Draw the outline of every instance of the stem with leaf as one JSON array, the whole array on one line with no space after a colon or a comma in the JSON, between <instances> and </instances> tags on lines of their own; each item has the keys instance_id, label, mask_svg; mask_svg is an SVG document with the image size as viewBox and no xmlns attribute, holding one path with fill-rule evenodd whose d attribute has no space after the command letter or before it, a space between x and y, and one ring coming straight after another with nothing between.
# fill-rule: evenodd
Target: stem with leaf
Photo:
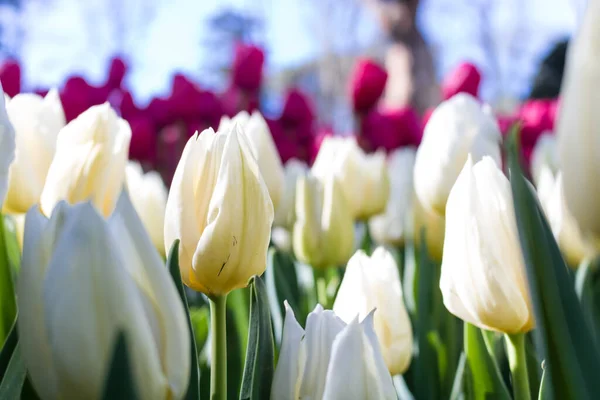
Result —
<instances>
[{"instance_id":1,"label":"stem with leaf","mask_svg":"<svg viewBox=\"0 0 600 400\"><path fill-rule=\"evenodd\" d=\"M227 400L227 348L226 325L226 295L221 296L215 296L210 298L211 323L211 333L212 337L211 350L211 386L210 390L211 396L211 400Z\"/></svg>"},{"instance_id":2,"label":"stem with leaf","mask_svg":"<svg viewBox=\"0 0 600 400\"><path fill-rule=\"evenodd\" d=\"M508 359L511 372L514 396L515 400L530 400L531 398L527 367L526 363L525 342L525 334L521 333L516 334L505 334Z\"/></svg>"}]
</instances>

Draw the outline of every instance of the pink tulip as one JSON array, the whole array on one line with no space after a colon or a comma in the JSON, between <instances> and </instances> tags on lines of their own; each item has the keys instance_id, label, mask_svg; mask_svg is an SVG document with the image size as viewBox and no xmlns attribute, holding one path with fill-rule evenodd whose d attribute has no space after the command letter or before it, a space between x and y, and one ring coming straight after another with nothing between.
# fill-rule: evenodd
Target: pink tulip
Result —
<instances>
[{"instance_id":1,"label":"pink tulip","mask_svg":"<svg viewBox=\"0 0 600 400\"><path fill-rule=\"evenodd\" d=\"M21 70L20 66L18 62L14 60L7 60L0 68L0 81L2 85L3 90L8 96L13 97L21 92Z\"/></svg>"},{"instance_id":2,"label":"pink tulip","mask_svg":"<svg viewBox=\"0 0 600 400\"><path fill-rule=\"evenodd\" d=\"M232 77L232 83L238 88L249 91L258 91L261 85L262 77L262 72L264 61L264 54L261 48L256 46L242 43L240 43L236 46L233 64Z\"/></svg>"},{"instance_id":3,"label":"pink tulip","mask_svg":"<svg viewBox=\"0 0 600 400\"><path fill-rule=\"evenodd\" d=\"M351 76L350 87L352 99L352 104L353 108L356 113L362 113L366 112L375 106L384 91L388 75L384 68L369 59L360 59L357 63Z\"/></svg>"},{"instance_id":4,"label":"pink tulip","mask_svg":"<svg viewBox=\"0 0 600 400\"><path fill-rule=\"evenodd\" d=\"M442 83L442 91L443 99L446 100L458 93L464 92L470 94L475 97L478 97L479 88L481 80L481 74L478 69L473 63L465 62L460 64L445 77Z\"/></svg>"}]
</instances>

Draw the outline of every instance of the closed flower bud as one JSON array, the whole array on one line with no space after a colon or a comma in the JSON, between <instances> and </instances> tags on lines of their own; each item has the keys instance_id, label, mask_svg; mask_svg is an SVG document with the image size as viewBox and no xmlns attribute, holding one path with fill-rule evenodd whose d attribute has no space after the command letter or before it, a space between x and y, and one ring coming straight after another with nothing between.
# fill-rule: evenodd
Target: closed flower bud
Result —
<instances>
[{"instance_id":1,"label":"closed flower bud","mask_svg":"<svg viewBox=\"0 0 600 400\"><path fill-rule=\"evenodd\" d=\"M397 149L388 156L387 167L390 184L390 195L384 213L372 217L369 221L369 230L371 235L375 242L382 244L386 244L398 246L404 242L406 234L408 219L411 214L413 194L413 171L415 156L415 149L411 147Z\"/></svg>"},{"instance_id":2,"label":"closed flower bud","mask_svg":"<svg viewBox=\"0 0 600 400\"><path fill-rule=\"evenodd\" d=\"M465 321L482 328L511 334L530 331L534 325L534 320L523 257L519 241L510 183L491 157L485 157L474 166L470 155L451 192L446 209L446 229L440 283L444 304L449 311Z\"/></svg>"},{"instance_id":3,"label":"closed flower bud","mask_svg":"<svg viewBox=\"0 0 600 400\"><path fill-rule=\"evenodd\" d=\"M584 233L600 239L600 165L600 113L596 112L597 96L597 88L600 83L600 69L597 65L597 58L600 51L600 42L598 38L600 23L600 2L590 1L578 33L569 45L561 94L561 101L556 130L558 139L559 158L563 174L564 192L567 206Z\"/></svg>"},{"instance_id":4,"label":"closed flower bud","mask_svg":"<svg viewBox=\"0 0 600 400\"><path fill-rule=\"evenodd\" d=\"M293 231L293 247L295 255L299 260L317 268L325 268L346 263L352 253L354 241L354 233L353 220L347 206L345 197L338 182L330 175L324 182L311 175L299 179L297 183L296 204L296 220Z\"/></svg>"},{"instance_id":5,"label":"closed flower bud","mask_svg":"<svg viewBox=\"0 0 600 400\"><path fill-rule=\"evenodd\" d=\"M550 133L546 133L539 137L533 149L531 160L531 175L536 186L539 185L543 168L544 169L549 168L552 175L556 174L559 169L558 151L556 143L556 136Z\"/></svg>"},{"instance_id":6,"label":"closed flower bud","mask_svg":"<svg viewBox=\"0 0 600 400\"><path fill-rule=\"evenodd\" d=\"M261 274L266 269L266 258L274 212L266 185L261 175L246 135L241 132L239 125L233 124L230 130L215 133L211 128L191 137L185 147L174 176L167 201L165 221L165 249L169 249L176 239L181 239L179 257L182 280L188 286L209 296L223 295L237 288L245 287L252 276Z\"/></svg>"},{"instance_id":7,"label":"closed flower bud","mask_svg":"<svg viewBox=\"0 0 600 400\"><path fill-rule=\"evenodd\" d=\"M164 228L165 212L167 197L167 190L161 177L155 170L144 174L140 165L134 162L129 162L126 168L126 183L131 200L151 239L153 244L162 256L165 257L164 234Z\"/></svg>"},{"instance_id":8,"label":"closed flower bud","mask_svg":"<svg viewBox=\"0 0 600 400\"><path fill-rule=\"evenodd\" d=\"M70 204L90 200L103 216L107 217L111 214L125 181L125 174L131 131L127 122L117 116L109 104L104 104L91 107L61 129L58 135L55 154L49 169L41 196L40 204L44 215L50 215L55 205L61 200L65 200Z\"/></svg>"},{"instance_id":9,"label":"closed flower bud","mask_svg":"<svg viewBox=\"0 0 600 400\"><path fill-rule=\"evenodd\" d=\"M499 166L501 161L500 145L501 134L494 118L471 96L465 93L461 93L442 103L435 109L426 126L422 142L417 151L414 172L415 191L423 207L444 216L448 196L470 153L475 162L479 160L484 156L490 156Z\"/></svg>"},{"instance_id":10,"label":"closed flower bud","mask_svg":"<svg viewBox=\"0 0 600 400\"><path fill-rule=\"evenodd\" d=\"M366 154L352 138L332 137L326 137L321 146L319 152L312 168L313 174L320 179L325 179L331 172L339 182L346 198L352 214L356 219L367 219L371 216L384 212L389 194L389 180L386 165L385 151L378 151L373 154Z\"/></svg>"},{"instance_id":11,"label":"closed flower bud","mask_svg":"<svg viewBox=\"0 0 600 400\"><path fill-rule=\"evenodd\" d=\"M36 392L44 399L72 398L101 399L118 332L123 332L127 339L129 359L134 383L139 399L181 399L187 391L190 373L190 340L183 306L173 282L148 237L128 198L124 194L110 220L106 222L88 202L72 206L64 202L58 203L49 220L33 207L26 216L24 251L17 288L19 315L18 322L19 338L23 359Z\"/></svg>"},{"instance_id":12,"label":"closed flower bud","mask_svg":"<svg viewBox=\"0 0 600 400\"><path fill-rule=\"evenodd\" d=\"M8 115L15 130L16 138L16 158L10 169L9 180L9 187L4 206L5 211L17 213L25 213L32 206L39 202L49 168L55 153L57 137L60 130L65 124L65 118L58 92L53 89L43 98L35 94L19 94L9 101L7 108Z\"/></svg>"},{"instance_id":13,"label":"closed flower bud","mask_svg":"<svg viewBox=\"0 0 600 400\"><path fill-rule=\"evenodd\" d=\"M7 100L3 94L0 98L0 205L4 203L5 197L7 192L10 166L14 160L15 156L15 132L12 125L9 120L6 110L5 103ZM2 88L0 84L0 92L2 92Z\"/></svg>"},{"instance_id":14,"label":"closed flower bud","mask_svg":"<svg viewBox=\"0 0 600 400\"><path fill-rule=\"evenodd\" d=\"M386 365L391 375L402 374L408 367L412 358L413 344L413 337L411 325L404 303L402 289L397 265L391 253L379 246L370 257L360 250L349 260L332 310L343 320L349 324L355 317L358 312L358 318L365 318L375 309L373 320L375 329Z\"/></svg>"},{"instance_id":15,"label":"closed flower bud","mask_svg":"<svg viewBox=\"0 0 600 400\"><path fill-rule=\"evenodd\" d=\"M292 229L296 218L295 215L296 193L297 182L299 178L305 176L309 170L305 162L292 158L286 163L284 168L285 176L285 181L283 193L279 206L275 211L274 225L288 229Z\"/></svg>"},{"instance_id":16,"label":"closed flower bud","mask_svg":"<svg viewBox=\"0 0 600 400\"><path fill-rule=\"evenodd\" d=\"M271 399L286 400L306 399L341 400L397 399L390 374L387 370L373 326L373 316L371 312L360 324L356 318L347 325L331 311L326 311L319 305L308 315L305 332L299 325L292 310L286 303L286 314L280 355L274 375L271 394Z\"/></svg>"},{"instance_id":17,"label":"closed flower bud","mask_svg":"<svg viewBox=\"0 0 600 400\"><path fill-rule=\"evenodd\" d=\"M355 112L365 112L374 107L383 93L387 81L388 75L384 68L373 61L368 59L364 59L358 61L354 68L351 79L350 86L352 98L352 105Z\"/></svg>"}]
</instances>

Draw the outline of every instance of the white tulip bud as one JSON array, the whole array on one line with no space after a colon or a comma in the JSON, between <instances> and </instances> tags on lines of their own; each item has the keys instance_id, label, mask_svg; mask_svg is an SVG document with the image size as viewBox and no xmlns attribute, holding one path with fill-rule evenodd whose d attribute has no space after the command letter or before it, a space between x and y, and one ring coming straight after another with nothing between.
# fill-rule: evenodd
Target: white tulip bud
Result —
<instances>
[{"instance_id":1,"label":"white tulip bud","mask_svg":"<svg viewBox=\"0 0 600 400\"><path fill-rule=\"evenodd\" d=\"M6 100L5 96L1 96L0 99L0 205L4 203L5 197L7 192L9 176L9 169L15 158L15 132L11 123L8 117L5 105ZM0 92L2 92L2 88L0 84Z\"/></svg>"}]
</instances>

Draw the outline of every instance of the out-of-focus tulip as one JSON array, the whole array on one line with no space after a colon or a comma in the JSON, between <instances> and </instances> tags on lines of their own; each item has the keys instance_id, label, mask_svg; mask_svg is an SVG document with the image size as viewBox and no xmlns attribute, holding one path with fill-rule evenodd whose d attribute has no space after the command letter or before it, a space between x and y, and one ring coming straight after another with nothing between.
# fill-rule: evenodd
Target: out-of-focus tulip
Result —
<instances>
[{"instance_id":1,"label":"out-of-focus tulip","mask_svg":"<svg viewBox=\"0 0 600 400\"><path fill-rule=\"evenodd\" d=\"M490 156L499 166L501 162L500 142L502 137L495 119L478 102L474 97L464 93L460 93L439 105L430 118L425 129L422 142L417 151L414 173L415 190L421 204L428 210L444 215L448 196L470 153L475 162L479 160L484 156Z\"/></svg>"},{"instance_id":2,"label":"out-of-focus tulip","mask_svg":"<svg viewBox=\"0 0 600 400\"><path fill-rule=\"evenodd\" d=\"M465 321L482 328L511 334L530 331L534 325L534 317L529 292L523 257L520 247L510 184L491 157L485 157L474 166L470 155L449 196L446 212L446 230L440 282L440 287L446 308L452 313Z\"/></svg>"},{"instance_id":3,"label":"out-of-focus tulip","mask_svg":"<svg viewBox=\"0 0 600 400\"><path fill-rule=\"evenodd\" d=\"M413 344L413 335L410 320L404 304L401 284L397 265L392 255L382 247L378 247L370 258L361 250L354 254L349 261L332 310L345 322L350 323L358 314L359 318L366 318L374 309L374 326L386 365L391 375L402 374L408 367L412 358Z\"/></svg>"},{"instance_id":4,"label":"out-of-focus tulip","mask_svg":"<svg viewBox=\"0 0 600 400\"><path fill-rule=\"evenodd\" d=\"M537 187L539 199L554 235L563 254L568 265L572 267L578 267L583 260L592 258L596 253L592 244L586 240L575 220L568 209L565 201L563 185L562 173L558 172L555 176L549 168L545 167L541 171Z\"/></svg>"},{"instance_id":5,"label":"out-of-focus tulip","mask_svg":"<svg viewBox=\"0 0 600 400\"><path fill-rule=\"evenodd\" d=\"M548 167L553 175L557 174L559 169L558 149L556 143L556 136L550 133L546 133L541 136L536 143L531 156L531 175L536 186L539 186L542 170Z\"/></svg>"},{"instance_id":6,"label":"out-of-focus tulip","mask_svg":"<svg viewBox=\"0 0 600 400\"><path fill-rule=\"evenodd\" d=\"M296 206L296 194L297 182L299 178L305 176L309 171L308 165L302 161L293 158L286 163L284 168L285 178L285 184L283 190L283 195L279 205L275 212L274 221L274 225L288 229L292 229L296 218L296 214L295 210Z\"/></svg>"},{"instance_id":7,"label":"out-of-focus tulip","mask_svg":"<svg viewBox=\"0 0 600 400\"><path fill-rule=\"evenodd\" d=\"M600 23L600 2L590 1L578 34L569 45L561 95L561 104L556 129L558 140L559 155L564 181L564 194L568 208L585 234L593 234L596 238L600 237L600 167L600 113L596 111L597 88L600 83L600 70L597 66L597 55L600 51L600 42L598 38Z\"/></svg>"},{"instance_id":8,"label":"out-of-focus tulip","mask_svg":"<svg viewBox=\"0 0 600 400\"><path fill-rule=\"evenodd\" d=\"M388 76L384 68L373 61L368 59L362 59L357 62L351 77L351 86L352 104L355 112L365 112L374 107L384 91Z\"/></svg>"},{"instance_id":9,"label":"out-of-focus tulip","mask_svg":"<svg viewBox=\"0 0 600 400\"><path fill-rule=\"evenodd\" d=\"M353 218L349 211L345 197L336 179L331 175L322 181L310 175L298 179L296 193L296 220L293 231L293 246L295 255L299 260L317 268L326 268L343 264L350 258L353 249L354 235Z\"/></svg>"},{"instance_id":10,"label":"out-of-focus tulip","mask_svg":"<svg viewBox=\"0 0 600 400\"><path fill-rule=\"evenodd\" d=\"M264 61L264 53L262 49L256 46L241 43L236 46L234 59L232 69L232 79L234 84L241 89L252 91L257 91L260 87L262 80L262 72Z\"/></svg>"},{"instance_id":11,"label":"out-of-focus tulip","mask_svg":"<svg viewBox=\"0 0 600 400\"><path fill-rule=\"evenodd\" d=\"M6 100L4 94L0 98L0 204L1 206L4 202L8 187L9 175L9 170L11 165L15 158L15 131L10 121L7 113L5 104ZM0 92L2 92L2 87L0 84Z\"/></svg>"},{"instance_id":12,"label":"out-of-focus tulip","mask_svg":"<svg viewBox=\"0 0 600 400\"><path fill-rule=\"evenodd\" d=\"M57 90L52 90L43 98L35 94L20 94L14 97L7 105L7 112L16 134L16 156L9 173L9 186L4 209L10 212L19 213L26 213L30 207L39 202L49 168L52 162L56 147L57 136L59 132L65 125L65 117Z\"/></svg>"},{"instance_id":13,"label":"out-of-focus tulip","mask_svg":"<svg viewBox=\"0 0 600 400\"><path fill-rule=\"evenodd\" d=\"M466 93L474 97L478 97L479 87L481 79L481 74L478 69L473 63L465 62L460 64L454 69L444 78L441 89L444 101L459 93Z\"/></svg>"},{"instance_id":14,"label":"out-of-focus tulip","mask_svg":"<svg viewBox=\"0 0 600 400\"><path fill-rule=\"evenodd\" d=\"M391 153L387 162L387 168L390 184L390 195L384 213L372 217L369 221L369 230L372 237L377 243L383 244L400 245L404 242L408 219L411 213L413 194L413 172L416 150L412 147L407 147L398 149Z\"/></svg>"},{"instance_id":15,"label":"out-of-focus tulip","mask_svg":"<svg viewBox=\"0 0 600 400\"><path fill-rule=\"evenodd\" d=\"M160 175L155 170L144 174L141 167L138 163L130 162L126 168L126 182L129 193L134 206L148 233L154 245L163 256L165 256L164 235L164 229L165 213L167 197L167 190Z\"/></svg>"},{"instance_id":16,"label":"out-of-focus tulip","mask_svg":"<svg viewBox=\"0 0 600 400\"><path fill-rule=\"evenodd\" d=\"M305 332L299 325L292 310L286 303L286 314L280 355L274 375L271 395L271 399L290 400L301 399L346 400L393 399L397 398L390 374L387 370L373 325L373 314L369 314L360 324L356 318L347 325L331 311L325 310L319 305L308 315Z\"/></svg>"},{"instance_id":17,"label":"out-of-focus tulip","mask_svg":"<svg viewBox=\"0 0 600 400\"><path fill-rule=\"evenodd\" d=\"M326 137L322 144L312 169L313 174L318 178L323 179L332 173L339 182L347 201L353 216L358 219L366 219L373 215L379 214L385 210L389 194L389 181L386 166L386 158L384 150L371 154L366 154L357 144L353 138L333 137Z\"/></svg>"},{"instance_id":18,"label":"out-of-focus tulip","mask_svg":"<svg viewBox=\"0 0 600 400\"><path fill-rule=\"evenodd\" d=\"M41 208L45 215L50 216L54 207L60 200L65 200L70 204L90 200L105 217L111 214L125 181L125 172L131 135L129 124L118 116L108 103L90 108L59 131L55 154L48 172L40 201Z\"/></svg>"},{"instance_id":19,"label":"out-of-focus tulip","mask_svg":"<svg viewBox=\"0 0 600 400\"><path fill-rule=\"evenodd\" d=\"M20 93L21 89L21 69L20 65L17 61L9 60L4 62L0 68L0 82L4 91L8 96L13 97Z\"/></svg>"},{"instance_id":20,"label":"out-of-focus tulip","mask_svg":"<svg viewBox=\"0 0 600 400\"><path fill-rule=\"evenodd\" d=\"M229 130L215 133L211 128L191 137L185 147L180 161L176 169L167 202L165 221L165 249L169 249L176 239L180 239L179 257L182 280L188 286L209 296L225 295L232 290L246 286L249 279L254 275L259 275L266 269L266 258L274 212L268 190L260 172L247 137L236 123Z\"/></svg>"},{"instance_id":21,"label":"out-of-focus tulip","mask_svg":"<svg viewBox=\"0 0 600 400\"><path fill-rule=\"evenodd\" d=\"M19 314L18 325L22 356L36 392L44 399L73 398L100 399L118 332L126 334L134 383L139 397L146 399L182 399L187 390L190 373L190 340L183 306L175 286L146 233L127 196L123 194L109 222L103 219L89 202L70 206L65 202L58 203L49 220L36 208L31 208L26 217L24 249L17 289Z\"/></svg>"},{"instance_id":22,"label":"out-of-focus tulip","mask_svg":"<svg viewBox=\"0 0 600 400\"><path fill-rule=\"evenodd\" d=\"M422 245L422 233L424 229L427 250L429 255L433 260L441 261L443 252L445 228L445 218L438 214L425 208L413 192L413 197L412 201L413 207L413 213L412 226L410 223L407 227L406 237L412 237L416 245Z\"/></svg>"}]
</instances>

